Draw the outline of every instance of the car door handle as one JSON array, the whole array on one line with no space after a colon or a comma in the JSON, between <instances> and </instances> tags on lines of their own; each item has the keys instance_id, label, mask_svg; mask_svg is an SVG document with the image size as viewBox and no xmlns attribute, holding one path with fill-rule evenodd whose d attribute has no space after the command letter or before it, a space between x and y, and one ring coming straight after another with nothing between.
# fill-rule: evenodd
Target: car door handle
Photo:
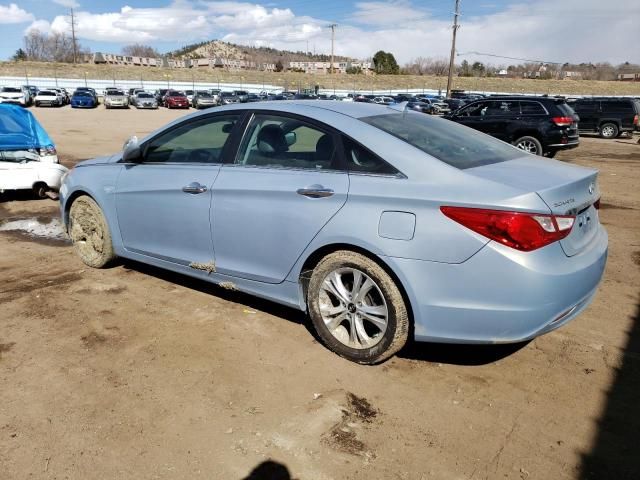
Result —
<instances>
[{"instance_id":1,"label":"car door handle","mask_svg":"<svg viewBox=\"0 0 640 480\"><path fill-rule=\"evenodd\" d=\"M193 182L188 185L183 187L182 186L182 191L186 193L195 194L203 193L207 191L207 187L198 183L199 182Z\"/></svg>"},{"instance_id":2,"label":"car door handle","mask_svg":"<svg viewBox=\"0 0 640 480\"><path fill-rule=\"evenodd\" d=\"M311 198L321 198L333 196L335 192L331 189L320 186L313 185L313 186L305 188L301 188L297 190L297 194Z\"/></svg>"}]
</instances>

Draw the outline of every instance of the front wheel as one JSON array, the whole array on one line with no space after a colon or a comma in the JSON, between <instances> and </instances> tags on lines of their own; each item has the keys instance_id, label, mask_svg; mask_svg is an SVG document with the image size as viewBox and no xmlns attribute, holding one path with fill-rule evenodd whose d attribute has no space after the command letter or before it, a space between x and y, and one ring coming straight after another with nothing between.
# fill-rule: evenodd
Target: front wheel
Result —
<instances>
[{"instance_id":1,"label":"front wheel","mask_svg":"<svg viewBox=\"0 0 640 480\"><path fill-rule=\"evenodd\" d=\"M535 155L543 155L543 149L541 144L539 140L534 137L530 136L523 136L516 140L514 145L518 148L528 153Z\"/></svg>"},{"instance_id":2,"label":"front wheel","mask_svg":"<svg viewBox=\"0 0 640 480\"><path fill-rule=\"evenodd\" d=\"M604 123L600 128L600 132L599 132L601 137L607 139L612 139L618 137L619 130L616 124L612 123Z\"/></svg>"},{"instance_id":3,"label":"front wheel","mask_svg":"<svg viewBox=\"0 0 640 480\"><path fill-rule=\"evenodd\" d=\"M74 249L84 263L92 268L103 268L115 258L111 237L107 222L102 211L96 202L90 196L80 196L72 203L69 214L69 233Z\"/></svg>"},{"instance_id":4,"label":"front wheel","mask_svg":"<svg viewBox=\"0 0 640 480\"><path fill-rule=\"evenodd\" d=\"M394 281L380 265L366 256L350 251L337 251L323 258L313 270L308 288L307 302L311 319L317 333L325 345L340 356L361 364L373 364L381 362L392 356L404 346L407 340L409 327L408 313L402 294Z\"/></svg>"}]
</instances>

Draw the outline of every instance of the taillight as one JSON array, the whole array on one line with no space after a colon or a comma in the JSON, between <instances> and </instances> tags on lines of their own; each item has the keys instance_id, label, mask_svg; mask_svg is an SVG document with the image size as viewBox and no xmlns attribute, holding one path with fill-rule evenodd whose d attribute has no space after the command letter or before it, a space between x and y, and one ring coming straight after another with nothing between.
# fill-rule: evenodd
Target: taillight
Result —
<instances>
[{"instance_id":1,"label":"taillight","mask_svg":"<svg viewBox=\"0 0 640 480\"><path fill-rule=\"evenodd\" d=\"M565 238L570 233L575 220L575 216L561 216L545 214L535 214L520 212L483 209L461 207L444 206L440 207L443 214L455 221L477 233L517 250L529 252Z\"/></svg>"},{"instance_id":2,"label":"taillight","mask_svg":"<svg viewBox=\"0 0 640 480\"><path fill-rule=\"evenodd\" d=\"M552 120L557 126L563 127L570 126L573 122L573 117L562 116L560 117L553 117Z\"/></svg>"},{"instance_id":3,"label":"taillight","mask_svg":"<svg viewBox=\"0 0 640 480\"><path fill-rule=\"evenodd\" d=\"M637 114L634 116L633 123L634 125L638 125L639 121L639 117Z\"/></svg>"}]
</instances>

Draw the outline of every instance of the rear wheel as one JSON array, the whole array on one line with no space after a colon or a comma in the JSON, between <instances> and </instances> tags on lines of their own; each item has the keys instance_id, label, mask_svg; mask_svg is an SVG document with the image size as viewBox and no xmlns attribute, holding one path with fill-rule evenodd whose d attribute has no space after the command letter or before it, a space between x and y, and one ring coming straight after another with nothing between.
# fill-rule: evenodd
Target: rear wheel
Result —
<instances>
[{"instance_id":1,"label":"rear wheel","mask_svg":"<svg viewBox=\"0 0 640 480\"><path fill-rule=\"evenodd\" d=\"M601 125L600 129L600 133L599 131L601 137L606 139L610 139L614 138L618 136L619 130L616 124L612 123L606 123L602 125Z\"/></svg>"},{"instance_id":2,"label":"rear wheel","mask_svg":"<svg viewBox=\"0 0 640 480\"><path fill-rule=\"evenodd\" d=\"M523 136L516 140L514 144L516 147L522 150L535 155L542 155L543 151L542 146L539 140L534 137L530 136Z\"/></svg>"},{"instance_id":3,"label":"rear wheel","mask_svg":"<svg viewBox=\"0 0 640 480\"><path fill-rule=\"evenodd\" d=\"M72 203L69 214L69 234L75 250L85 264L94 268L102 268L115 258L112 242L108 225L102 211L96 202L88 196L80 196Z\"/></svg>"},{"instance_id":4,"label":"rear wheel","mask_svg":"<svg viewBox=\"0 0 640 480\"><path fill-rule=\"evenodd\" d=\"M357 363L366 364L374 364L389 358L402 348L407 341L409 327L408 313L403 297L394 281L379 264L363 255L349 251L337 251L323 258L313 270L309 284L307 301L310 314L315 330L326 346L339 355Z\"/></svg>"}]
</instances>

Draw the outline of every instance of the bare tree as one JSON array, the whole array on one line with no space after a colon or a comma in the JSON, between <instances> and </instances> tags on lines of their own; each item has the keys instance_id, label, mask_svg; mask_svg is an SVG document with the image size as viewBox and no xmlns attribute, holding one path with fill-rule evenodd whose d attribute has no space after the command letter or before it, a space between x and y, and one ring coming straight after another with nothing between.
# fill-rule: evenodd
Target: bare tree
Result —
<instances>
[{"instance_id":1,"label":"bare tree","mask_svg":"<svg viewBox=\"0 0 640 480\"><path fill-rule=\"evenodd\" d=\"M159 52L151 46L136 43L122 47L122 54L126 56L146 57L151 58L156 58L160 56Z\"/></svg>"},{"instance_id":2,"label":"bare tree","mask_svg":"<svg viewBox=\"0 0 640 480\"><path fill-rule=\"evenodd\" d=\"M56 32L49 34L44 33L38 30L31 29L24 38L24 50L27 60L63 62L69 63L73 61L74 51L72 38L68 35L64 33ZM77 51L81 54L90 53L87 48L77 45Z\"/></svg>"}]
</instances>

